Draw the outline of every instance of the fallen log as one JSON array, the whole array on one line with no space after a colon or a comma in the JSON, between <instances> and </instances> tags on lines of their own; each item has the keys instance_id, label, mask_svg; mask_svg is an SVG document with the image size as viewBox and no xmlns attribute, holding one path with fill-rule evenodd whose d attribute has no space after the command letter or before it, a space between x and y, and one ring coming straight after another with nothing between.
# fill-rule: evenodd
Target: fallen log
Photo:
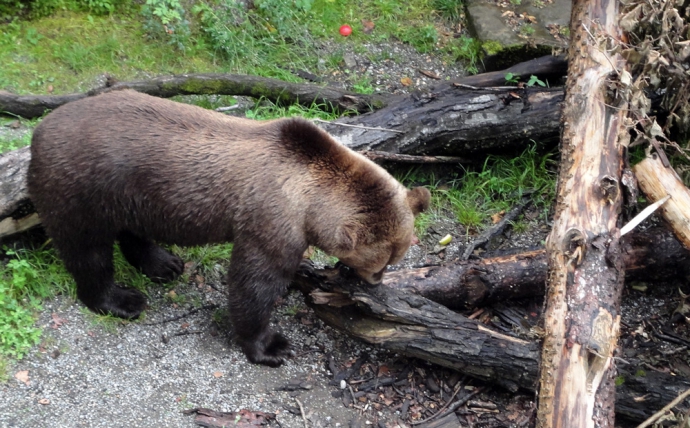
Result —
<instances>
[{"instance_id":1,"label":"fallen log","mask_svg":"<svg viewBox=\"0 0 690 428\"><path fill-rule=\"evenodd\" d=\"M470 308L521 298L540 296L544 295L547 273L547 257L545 248L475 260L451 262L444 265L394 271L386 274L383 281L384 286L406 293L416 294L453 309ZM690 251L686 250L669 231L661 227L656 227L645 231L630 233L621 240L622 259L626 270L626 279L632 281L666 280L673 278L684 278L690 269L684 267L690 265Z\"/></svg>"},{"instance_id":2,"label":"fallen log","mask_svg":"<svg viewBox=\"0 0 690 428\"><path fill-rule=\"evenodd\" d=\"M559 135L560 103L563 99L563 91L558 88L542 90L510 88L497 90L483 89L466 89L444 82L427 94L413 94L391 98L385 108L358 116L346 117L320 126L344 144L355 150L371 150L416 155L475 157L487 153L518 153L524 150L532 140L545 145L557 142Z\"/></svg>"},{"instance_id":3,"label":"fallen log","mask_svg":"<svg viewBox=\"0 0 690 428\"><path fill-rule=\"evenodd\" d=\"M0 90L0 111L27 118L39 117L49 111L69 102L108 91L124 89L131 89L154 96L166 98L178 95L190 95L197 94L250 96L256 98L264 98L278 104L301 104L309 107L313 105L325 105L326 109L341 112L349 111L363 112L386 106L386 97L378 94L366 95L313 84L293 83L275 79L246 75L216 74L210 73L155 77L151 79L127 82L108 81L104 87L94 89L85 93L61 95L19 95Z\"/></svg>"},{"instance_id":4,"label":"fallen log","mask_svg":"<svg viewBox=\"0 0 690 428\"><path fill-rule=\"evenodd\" d=\"M551 87L559 79L567 74L567 59L562 55L558 56L550 55L519 63L501 71L488 72L471 76L464 77L453 81L454 84L466 85L480 87L502 86L506 84L506 74L510 74L521 77L523 80L527 80L531 75L538 76L541 81L549 81L551 78Z\"/></svg>"},{"instance_id":5,"label":"fallen log","mask_svg":"<svg viewBox=\"0 0 690 428\"><path fill-rule=\"evenodd\" d=\"M309 305L322 320L335 328L363 341L397 353L426 360L467 374L484 381L500 385L514 392L520 389L535 391L538 379L540 359L539 341L523 339L496 332L477 321L469 319L445 307L423 297L387 287L370 287L337 269L315 270L305 262L299 271L294 283L304 294ZM689 380L657 372L650 376L639 376L635 367L621 369L616 410L618 414L632 421L644 420L690 386ZM680 405L690 405L690 399Z\"/></svg>"}]
</instances>

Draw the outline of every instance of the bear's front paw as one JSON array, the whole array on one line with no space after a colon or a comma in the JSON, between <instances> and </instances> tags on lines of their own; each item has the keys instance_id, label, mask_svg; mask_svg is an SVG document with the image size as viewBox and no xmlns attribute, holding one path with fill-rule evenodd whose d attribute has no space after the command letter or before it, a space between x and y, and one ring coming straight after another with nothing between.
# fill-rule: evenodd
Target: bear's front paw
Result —
<instances>
[{"instance_id":1,"label":"bear's front paw","mask_svg":"<svg viewBox=\"0 0 690 428\"><path fill-rule=\"evenodd\" d=\"M295 355L291 348L289 341L279 333L269 332L264 337L258 340L243 344L243 350L251 363L266 365L272 367L278 367L284 363L285 359Z\"/></svg>"},{"instance_id":2,"label":"bear's front paw","mask_svg":"<svg viewBox=\"0 0 690 428\"><path fill-rule=\"evenodd\" d=\"M145 295L138 290L130 288L116 285L108 289L107 299L91 309L98 313L107 314L117 317L127 319L135 319L139 317L141 313L145 308L147 303Z\"/></svg>"},{"instance_id":3,"label":"bear's front paw","mask_svg":"<svg viewBox=\"0 0 690 428\"><path fill-rule=\"evenodd\" d=\"M156 246L150 251L142 261L141 268L142 272L154 282L162 283L171 281L181 275L184 269L184 263L181 258L168 252L162 248Z\"/></svg>"}]
</instances>

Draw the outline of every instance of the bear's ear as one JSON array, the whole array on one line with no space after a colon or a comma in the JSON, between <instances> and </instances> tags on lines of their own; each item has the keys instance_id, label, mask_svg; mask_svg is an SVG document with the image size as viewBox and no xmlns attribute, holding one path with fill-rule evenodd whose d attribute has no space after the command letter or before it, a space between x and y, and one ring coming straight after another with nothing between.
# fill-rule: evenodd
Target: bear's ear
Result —
<instances>
[{"instance_id":1,"label":"bear's ear","mask_svg":"<svg viewBox=\"0 0 690 428\"><path fill-rule=\"evenodd\" d=\"M357 242L357 228L354 223L346 222L337 227L335 235L335 244L337 251L345 253L350 252L354 250Z\"/></svg>"},{"instance_id":2,"label":"bear's ear","mask_svg":"<svg viewBox=\"0 0 690 428\"><path fill-rule=\"evenodd\" d=\"M430 204L431 195L429 190L423 187L416 187L408 191L407 198L407 202L414 215L416 216L420 213L427 210Z\"/></svg>"}]
</instances>

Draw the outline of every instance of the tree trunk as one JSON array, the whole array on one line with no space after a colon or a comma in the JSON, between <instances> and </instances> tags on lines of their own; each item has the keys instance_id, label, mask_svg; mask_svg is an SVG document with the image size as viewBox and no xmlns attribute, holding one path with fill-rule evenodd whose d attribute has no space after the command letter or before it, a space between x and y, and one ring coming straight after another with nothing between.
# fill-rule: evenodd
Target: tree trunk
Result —
<instances>
[{"instance_id":1,"label":"tree trunk","mask_svg":"<svg viewBox=\"0 0 690 428\"><path fill-rule=\"evenodd\" d=\"M324 322L360 340L405 355L418 358L461 371L478 379L500 385L514 392L521 388L531 391L536 391L540 362L538 341L523 339L494 331L482 323L467 318L423 297L387 287L371 287L335 269L315 271L305 262L297 275L295 284L305 295L307 303ZM651 373L644 376L636 376L637 361L629 361L631 370L622 370L619 374L624 381L618 388L620 392L617 407L618 413L633 421L644 420L690 386L689 380L662 373Z\"/></svg>"},{"instance_id":2,"label":"tree trunk","mask_svg":"<svg viewBox=\"0 0 690 428\"><path fill-rule=\"evenodd\" d=\"M620 301L624 272L619 241L618 216L621 206L622 148L628 138L624 125L627 102L612 87L625 69L625 61L609 47L621 37L618 27L618 2L614 0L574 0L572 9L568 83L564 102L560 173L554 223L546 245L549 264L545 317L545 336L543 344L537 427L613 427L615 394L613 353L617 345L620 317Z\"/></svg>"}]
</instances>

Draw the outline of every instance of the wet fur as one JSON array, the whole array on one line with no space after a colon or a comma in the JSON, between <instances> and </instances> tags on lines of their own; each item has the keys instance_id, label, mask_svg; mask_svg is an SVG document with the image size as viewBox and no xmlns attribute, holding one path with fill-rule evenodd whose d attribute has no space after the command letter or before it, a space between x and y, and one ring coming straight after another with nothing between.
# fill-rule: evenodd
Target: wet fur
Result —
<instances>
[{"instance_id":1,"label":"wet fur","mask_svg":"<svg viewBox=\"0 0 690 428\"><path fill-rule=\"evenodd\" d=\"M288 341L268 328L272 307L293 276L308 245L315 245L334 255L357 255L356 247L395 235L398 243L409 230L409 218L428 205L428 192L415 196L376 165L342 146L312 123L298 118L262 122L233 118L193 106L168 101L130 91L117 91L67 104L48 115L36 129L32 141L28 183L30 195L65 265L76 280L79 299L92 310L125 318L137 318L147 303L141 292L113 283L113 244L117 239L128 262L156 281L170 281L183 272L183 262L154 242L187 246L234 241L234 248L228 272L230 316L239 342L250 361L278 367L290 352ZM354 257L353 264L367 264ZM399 253L402 243L392 245Z\"/></svg>"}]
</instances>

